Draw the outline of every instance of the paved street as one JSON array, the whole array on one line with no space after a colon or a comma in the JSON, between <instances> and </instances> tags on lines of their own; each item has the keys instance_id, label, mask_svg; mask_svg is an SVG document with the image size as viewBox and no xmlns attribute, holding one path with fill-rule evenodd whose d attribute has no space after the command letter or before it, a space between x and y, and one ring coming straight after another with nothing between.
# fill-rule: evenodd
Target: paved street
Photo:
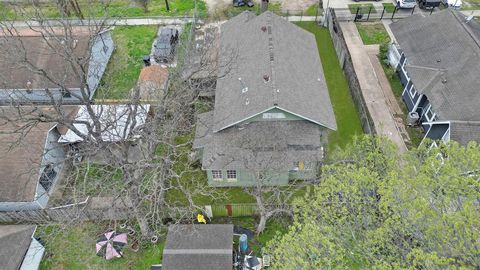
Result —
<instances>
[{"instance_id":1,"label":"paved street","mask_svg":"<svg viewBox=\"0 0 480 270\"><path fill-rule=\"evenodd\" d=\"M398 119L393 116L401 112L389 86L388 81L385 83L386 78L380 76L385 76L383 71L379 65L375 55L379 47L375 48L364 46L357 30L356 25L352 22L339 22L341 26L348 49L351 55L352 60L367 107L374 122L376 131L379 135L383 135L391 139L397 146L400 152L405 152L407 149L402 134L407 132L402 131L403 127L398 123ZM372 51L374 57L371 57Z\"/></svg>"}]
</instances>

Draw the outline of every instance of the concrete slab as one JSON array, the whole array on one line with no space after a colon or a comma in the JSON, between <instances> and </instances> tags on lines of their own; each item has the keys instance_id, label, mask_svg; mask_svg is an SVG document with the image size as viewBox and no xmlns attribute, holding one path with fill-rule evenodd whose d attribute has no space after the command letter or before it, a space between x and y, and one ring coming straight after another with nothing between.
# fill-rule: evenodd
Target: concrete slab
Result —
<instances>
[{"instance_id":1,"label":"concrete slab","mask_svg":"<svg viewBox=\"0 0 480 270\"><path fill-rule=\"evenodd\" d=\"M395 116L400 110L399 106L395 99L387 81L384 73L376 57L376 53L378 53L378 46L365 46L362 41L358 32L356 26L353 22L340 22L346 43L351 56L355 71L357 75L366 104L374 123L377 134L385 136L389 138L397 145L399 152L403 153L407 150L401 130Z\"/></svg>"}]
</instances>

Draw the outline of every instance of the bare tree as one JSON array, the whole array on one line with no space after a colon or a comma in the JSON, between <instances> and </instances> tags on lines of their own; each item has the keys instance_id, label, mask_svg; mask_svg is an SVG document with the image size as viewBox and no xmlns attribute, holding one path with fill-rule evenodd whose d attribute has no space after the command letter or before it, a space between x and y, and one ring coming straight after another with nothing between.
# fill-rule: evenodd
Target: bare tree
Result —
<instances>
[{"instance_id":1,"label":"bare tree","mask_svg":"<svg viewBox=\"0 0 480 270\"><path fill-rule=\"evenodd\" d=\"M149 238L161 231L165 222L180 222L192 218L194 214L202 210L202 206L196 204L196 196L221 196L197 181L191 172L198 171L189 155L195 116L194 104L198 98L202 79L191 80L192 76L207 68L207 63L199 62L194 71L185 72L183 62L190 50L193 32L186 31L176 48L179 53L177 66L170 69L166 89L158 89L158 95L148 98L150 111L147 109L139 86L133 88L127 100L122 101L123 107L116 106L112 111L98 99L92 102L94 88L90 82L92 69L92 50L105 50L101 35L111 27L108 17L87 20L81 41L78 36L77 28L72 21L60 19L53 21L40 17L26 29L20 29L6 22L1 23L3 50L14 60L13 64L21 70L28 70L36 80L47 83L48 87L40 89L44 95L40 105L37 100L29 99L28 91L36 93L32 82L25 82L26 86L13 89L9 107L19 109L15 117L4 117L6 121L21 123L25 129L44 122L55 123L67 129L76 140L66 146L68 153L62 162L69 164L71 172L67 175L65 193L69 200L75 202L86 196L102 196L119 200L130 206L143 238ZM22 38L22 31L34 33L43 45L40 53L42 57L57 58L62 63L61 71L44 69L41 62L34 61L30 51L31 45ZM83 117L76 117L67 109L72 100L83 109ZM143 123L139 123L138 115L143 111L148 115ZM101 88L108 93L108 78L107 78ZM78 82L75 87L70 86L72 81ZM50 110L42 110L46 103ZM140 59L128 59L135 62ZM86 50L81 50L82 43Z\"/></svg>"}]
</instances>

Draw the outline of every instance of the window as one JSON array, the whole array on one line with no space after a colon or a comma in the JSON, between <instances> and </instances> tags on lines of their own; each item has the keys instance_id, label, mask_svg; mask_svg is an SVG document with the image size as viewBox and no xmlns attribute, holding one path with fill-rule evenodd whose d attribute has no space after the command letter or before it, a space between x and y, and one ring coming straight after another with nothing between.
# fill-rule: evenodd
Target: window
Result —
<instances>
[{"instance_id":1,"label":"window","mask_svg":"<svg viewBox=\"0 0 480 270\"><path fill-rule=\"evenodd\" d=\"M409 90L410 95L412 98L416 98L415 97L417 93L415 87L414 88L413 84Z\"/></svg>"},{"instance_id":2,"label":"window","mask_svg":"<svg viewBox=\"0 0 480 270\"><path fill-rule=\"evenodd\" d=\"M223 180L223 175L221 170L212 170L212 177L214 181L219 181Z\"/></svg>"},{"instance_id":3,"label":"window","mask_svg":"<svg viewBox=\"0 0 480 270\"><path fill-rule=\"evenodd\" d=\"M227 170L227 181L236 181L237 179L237 177L236 170Z\"/></svg>"},{"instance_id":4,"label":"window","mask_svg":"<svg viewBox=\"0 0 480 270\"><path fill-rule=\"evenodd\" d=\"M51 188L55 179L57 172L56 172L51 164L48 164L44 169L42 173L39 181L41 186L48 192Z\"/></svg>"},{"instance_id":5,"label":"window","mask_svg":"<svg viewBox=\"0 0 480 270\"><path fill-rule=\"evenodd\" d=\"M263 119L281 119L285 118L285 114L283 113L263 113Z\"/></svg>"},{"instance_id":6,"label":"window","mask_svg":"<svg viewBox=\"0 0 480 270\"><path fill-rule=\"evenodd\" d=\"M427 121L430 122L434 121L435 119L436 114L432 111L432 108L430 104L429 104L425 112L425 116Z\"/></svg>"}]
</instances>

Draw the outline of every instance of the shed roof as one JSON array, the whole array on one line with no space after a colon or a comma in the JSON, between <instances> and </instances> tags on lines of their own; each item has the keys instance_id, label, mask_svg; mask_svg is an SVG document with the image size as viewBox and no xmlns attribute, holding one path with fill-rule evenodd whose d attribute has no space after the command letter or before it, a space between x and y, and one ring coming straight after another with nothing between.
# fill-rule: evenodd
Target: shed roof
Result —
<instances>
[{"instance_id":1,"label":"shed roof","mask_svg":"<svg viewBox=\"0 0 480 270\"><path fill-rule=\"evenodd\" d=\"M194 148L203 148L203 156L202 165L204 169L212 169L217 170L221 169L276 170L288 170L293 168L293 163L301 160L312 161L321 161L323 157L323 149L321 145L321 131L319 126L306 120L288 121L264 121L254 122L238 127L231 127L219 132L213 133L212 112L198 115Z\"/></svg>"},{"instance_id":2,"label":"shed roof","mask_svg":"<svg viewBox=\"0 0 480 270\"><path fill-rule=\"evenodd\" d=\"M123 139L127 139L135 129L140 128L145 124L150 109L150 105L146 104L141 104L137 106L131 105L91 105L93 112L99 120L101 124L100 129L101 136L104 141L115 142ZM81 105L79 109L74 121L74 126L81 134L86 136L89 135L89 129L84 122L86 122L92 125L91 129L94 129L93 121L89 114L86 105ZM69 129L66 133L59 138L58 142L63 143L73 143L83 141L83 138L81 137L75 132ZM135 126L133 123L135 119Z\"/></svg>"},{"instance_id":3,"label":"shed roof","mask_svg":"<svg viewBox=\"0 0 480 270\"><path fill-rule=\"evenodd\" d=\"M275 106L319 125L336 130L336 123L320 60L314 35L287 21L271 12L267 11L258 16L250 12L245 12L229 20L221 26L220 40L219 77L217 81L214 120L214 132L218 131L229 127Z\"/></svg>"},{"instance_id":4,"label":"shed roof","mask_svg":"<svg viewBox=\"0 0 480 270\"><path fill-rule=\"evenodd\" d=\"M480 120L480 112L477 108L480 98L480 91L478 91L478 76L480 72L480 25L474 20L467 22L465 16L459 12L447 9L429 16L413 15L406 20L402 20L391 24L391 29L407 58L406 69L417 90L427 96L439 120L452 120L475 121Z\"/></svg>"},{"instance_id":5,"label":"shed roof","mask_svg":"<svg viewBox=\"0 0 480 270\"><path fill-rule=\"evenodd\" d=\"M165 270L224 270L233 268L233 225L229 224L198 224L196 225L174 225L169 227L165 247L163 253L162 265Z\"/></svg>"},{"instance_id":6,"label":"shed roof","mask_svg":"<svg viewBox=\"0 0 480 270\"><path fill-rule=\"evenodd\" d=\"M30 245L35 228L35 226L29 225L0 225L0 262L2 262L2 269L9 270L15 270L19 269L24 259L26 253Z\"/></svg>"}]
</instances>

